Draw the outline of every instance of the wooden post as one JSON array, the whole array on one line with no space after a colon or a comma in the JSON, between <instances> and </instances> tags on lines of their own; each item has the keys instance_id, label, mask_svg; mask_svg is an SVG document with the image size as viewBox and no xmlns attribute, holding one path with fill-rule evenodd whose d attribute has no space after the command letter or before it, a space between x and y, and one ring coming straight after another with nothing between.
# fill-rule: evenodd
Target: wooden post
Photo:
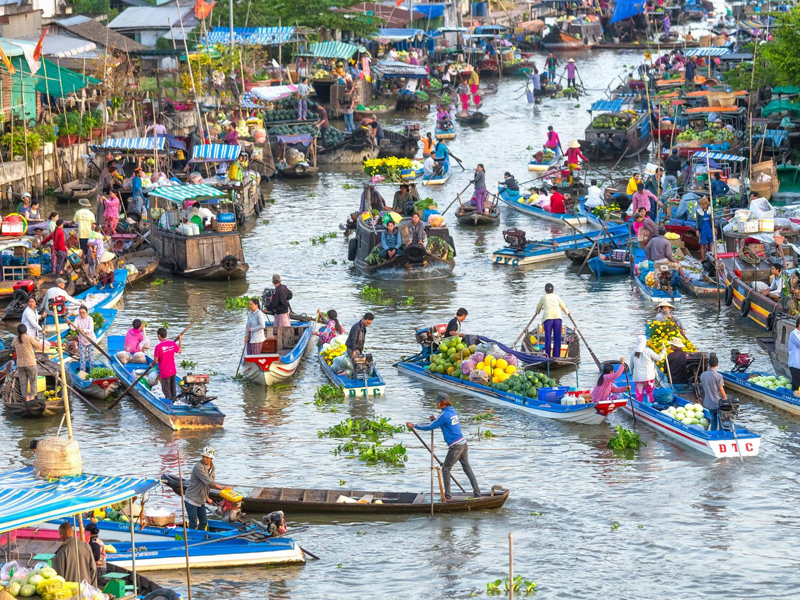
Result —
<instances>
[{"instance_id":1,"label":"wooden post","mask_svg":"<svg viewBox=\"0 0 800 600\"><path fill-rule=\"evenodd\" d=\"M180 486L181 507L182 515L184 538L186 569L187 582L188 600L192 600L191 580L187 530L186 519L185 497L183 484L181 458L180 450L178 449L177 453L178 461L178 470Z\"/></svg>"},{"instance_id":2,"label":"wooden post","mask_svg":"<svg viewBox=\"0 0 800 600\"><path fill-rule=\"evenodd\" d=\"M508 535L509 545L509 599L513 600L514 596L514 581L513 558L513 535L510 531Z\"/></svg>"},{"instance_id":3,"label":"wooden post","mask_svg":"<svg viewBox=\"0 0 800 600\"><path fill-rule=\"evenodd\" d=\"M749 153L750 164L749 167L749 179L752 183L753 173L753 153L752 130L753 123L752 122L754 109L755 105L753 101L753 94L754 78L756 66L756 62L758 43L758 37L754 42L753 63L751 74L750 95L748 99L749 129L749 136L748 134L750 152Z\"/></svg>"},{"instance_id":4,"label":"wooden post","mask_svg":"<svg viewBox=\"0 0 800 600\"><path fill-rule=\"evenodd\" d=\"M431 463L430 483L431 503L431 517L435 516L434 515L434 474L435 470L434 463L434 433L432 429L431 434L431 445L430 449Z\"/></svg>"},{"instance_id":5,"label":"wooden post","mask_svg":"<svg viewBox=\"0 0 800 600\"><path fill-rule=\"evenodd\" d=\"M65 370L65 363L63 353L63 349L57 309L53 306L53 312L56 330L57 340L57 345L62 383L62 396L65 406L65 415L66 419L68 436L71 441L73 437L70 408L67 390L67 380ZM32 385L36 385L35 380ZM81 531L82 529L82 521L81 523ZM45 309L50 308L45 306Z\"/></svg>"},{"instance_id":6,"label":"wooden post","mask_svg":"<svg viewBox=\"0 0 800 600\"><path fill-rule=\"evenodd\" d=\"M129 498L128 502L129 510L130 532L132 556L132 568L133 592L134 596L138 596L138 586L136 570L136 560L135 556L136 554L134 530L134 522L132 506L132 498Z\"/></svg>"},{"instance_id":7,"label":"wooden post","mask_svg":"<svg viewBox=\"0 0 800 600\"><path fill-rule=\"evenodd\" d=\"M721 311L720 275L719 268L717 246L717 241L714 216L714 207L711 194L711 182L710 165L709 152L706 150L706 157L709 192L709 205L711 209L711 218L713 251L716 275L718 308L718 313L722 312Z\"/></svg>"}]
</instances>

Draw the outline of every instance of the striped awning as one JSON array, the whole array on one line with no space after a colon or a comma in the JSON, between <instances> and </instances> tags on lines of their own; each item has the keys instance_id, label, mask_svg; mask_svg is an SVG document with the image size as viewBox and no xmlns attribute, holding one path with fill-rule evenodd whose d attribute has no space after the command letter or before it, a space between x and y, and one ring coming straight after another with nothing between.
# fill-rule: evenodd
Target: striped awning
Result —
<instances>
[{"instance_id":1,"label":"striped awning","mask_svg":"<svg viewBox=\"0 0 800 600\"><path fill-rule=\"evenodd\" d=\"M271 102L294 95L297 91L297 86L292 84L287 84L289 85L257 87L253 87L250 92L255 99Z\"/></svg>"},{"instance_id":2,"label":"striped awning","mask_svg":"<svg viewBox=\"0 0 800 600\"><path fill-rule=\"evenodd\" d=\"M0 533L50 520L58 519L85 512L126 500L142 493L156 486L158 482L154 480L122 477L108 477L85 474L73 477L64 477L54 480L41 479L34 476L33 468L30 467L0 474Z\"/></svg>"},{"instance_id":3,"label":"striped awning","mask_svg":"<svg viewBox=\"0 0 800 600\"><path fill-rule=\"evenodd\" d=\"M237 145L217 144L194 145L191 162L227 162L237 160L241 152L241 147Z\"/></svg>"},{"instance_id":4,"label":"striped awning","mask_svg":"<svg viewBox=\"0 0 800 600\"><path fill-rule=\"evenodd\" d=\"M420 65L413 65L392 59L388 59L380 61L373 66L374 70L384 77L389 78L424 78L428 77L428 73L425 67Z\"/></svg>"},{"instance_id":5,"label":"striped awning","mask_svg":"<svg viewBox=\"0 0 800 600\"><path fill-rule=\"evenodd\" d=\"M622 98L618 98L613 100L599 100L593 103L587 112L598 112L596 111L605 112L620 112L625 102Z\"/></svg>"},{"instance_id":6,"label":"striped awning","mask_svg":"<svg viewBox=\"0 0 800 600\"><path fill-rule=\"evenodd\" d=\"M294 34L295 27L289 26L287 27L238 27L234 28L234 43L248 45L279 45L289 42ZM204 41L213 44L230 44L230 31L228 27L215 27L212 31L207 34Z\"/></svg>"},{"instance_id":7,"label":"striped awning","mask_svg":"<svg viewBox=\"0 0 800 600\"><path fill-rule=\"evenodd\" d=\"M709 152L701 151L693 154L692 158L695 159L705 160L707 155L710 160L732 162L743 162L747 160L747 158L742 156L717 152Z\"/></svg>"},{"instance_id":8,"label":"striped awning","mask_svg":"<svg viewBox=\"0 0 800 600\"><path fill-rule=\"evenodd\" d=\"M696 48L691 48L686 50L685 55L688 57L712 57L721 56L730 53L730 48L724 47L700 47Z\"/></svg>"},{"instance_id":9,"label":"striped awning","mask_svg":"<svg viewBox=\"0 0 800 600\"><path fill-rule=\"evenodd\" d=\"M781 129L767 129L764 133L754 134L752 137L755 139L762 139L766 134L766 139L775 147L780 146L788 137L788 131Z\"/></svg>"},{"instance_id":10,"label":"striped awning","mask_svg":"<svg viewBox=\"0 0 800 600\"><path fill-rule=\"evenodd\" d=\"M145 137L141 138L108 138L101 144L94 147L101 150L112 149L138 150L149 151L163 151L166 146L166 141L164 137Z\"/></svg>"},{"instance_id":11,"label":"striped awning","mask_svg":"<svg viewBox=\"0 0 800 600\"><path fill-rule=\"evenodd\" d=\"M327 41L310 44L308 52L297 54L300 56L310 56L316 58L321 58L348 60L358 52L366 52L366 48L343 42L333 41Z\"/></svg>"},{"instance_id":12,"label":"striped awning","mask_svg":"<svg viewBox=\"0 0 800 600\"><path fill-rule=\"evenodd\" d=\"M180 204L187 200L198 198L218 198L227 197L227 193L206 184L187 184L187 185L159 187L149 192L151 198L155 197L162 198L175 203Z\"/></svg>"}]
</instances>

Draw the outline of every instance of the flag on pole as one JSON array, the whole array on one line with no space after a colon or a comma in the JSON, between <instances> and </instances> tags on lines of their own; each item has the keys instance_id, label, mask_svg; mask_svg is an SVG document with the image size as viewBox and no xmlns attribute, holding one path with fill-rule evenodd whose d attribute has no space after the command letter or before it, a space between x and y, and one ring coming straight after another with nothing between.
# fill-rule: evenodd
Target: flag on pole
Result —
<instances>
[{"instance_id":1,"label":"flag on pole","mask_svg":"<svg viewBox=\"0 0 800 600\"><path fill-rule=\"evenodd\" d=\"M34 60L38 61L42 54L43 45L44 39L47 34L49 30L49 26L44 29L38 42L34 50L33 56Z\"/></svg>"},{"instance_id":2,"label":"flag on pole","mask_svg":"<svg viewBox=\"0 0 800 600\"><path fill-rule=\"evenodd\" d=\"M396 0L395 3L395 7L400 7L402 4L404 0Z\"/></svg>"},{"instance_id":3,"label":"flag on pole","mask_svg":"<svg viewBox=\"0 0 800 600\"><path fill-rule=\"evenodd\" d=\"M194 10L196 18L203 20L210 17L212 10L216 3L217 2L205 2L205 0L196 0Z\"/></svg>"},{"instance_id":4,"label":"flag on pole","mask_svg":"<svg viewBox=\"0 0 800 600\"><path fill-rule=\"evenodd\" d=\"M0 44L0 58L10 74L15 74L16 70L2 47L2 44Z\"/></svg>"}]
</instances>

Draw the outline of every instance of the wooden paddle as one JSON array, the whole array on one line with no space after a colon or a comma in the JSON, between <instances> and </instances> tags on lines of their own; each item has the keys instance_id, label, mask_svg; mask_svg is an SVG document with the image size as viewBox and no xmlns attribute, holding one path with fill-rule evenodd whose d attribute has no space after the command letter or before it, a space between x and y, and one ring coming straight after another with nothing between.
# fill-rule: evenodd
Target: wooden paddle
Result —
<instances>
[{"instance_id":1,"label":"wooden paddle","mask_svg":"<svg viewBox=\"0 0 800 600\"><path fill-rule=\"evenodd\" d=\"M532 317L518 337L510 348L514 349L529 329L535 319L539 314L537 311Z\"/></svg>"},{"instance_id":2,"label":"wooden paddle","mask_svg":"<svg viewBox=\"0 0 800 600\"><path fill-rule=\"evenodd\" d=\"M631 409L634 422L634 431L636 428L636 412L635 414L633 391L631 388L627 365L625 365L625 370L624 368L626 380L628 387L629 400L631 405Z\"/></svg>"},{"instance_id":3,"label":"wooden paddle","mask_svg":"<svg viewBox=\"0 0 800 600\"><path fill-rule=\"evenodd\" d=\"M438 463L439 465L443 466L442 461L436 456L428 445L424 441L416 430L412 428L411 430L419 440L425 448L425 449L429 451L433 457ZM461 485L453 476L451 472L450 477L452 481L456 484L463 493L467 493L465 489Z\"/></svg>"},{"instance_id":4,"label":"wooden paddle","mask_svg":"<svg viewBox=\"0 0 800 600\"><path fill-rule=\"evenodd\" d=\"M448 152L451 157L456 160L456 161L462 169L462 170L466 171L466 169L460 159L454 155L452 153L448 147Z\"/></svg>"},{"instance_id":5,"label":"wooden paddle","mask_svg":"<svg viewBox=\"0 0 800 600\"><path fill-rule=\"evenodd\" d=\"M143 373L139 375L135 381L127 388L113 401L108 405L107 409L111 409L133 388L145 377L156 364L154 360ZM204 306L203 312L189 323L184 330L172 341L176 341L185 334L192 325L193 325L208 312L208 308Z\"/></svg>"},{"instance_id":6,"label":"wooden paddle","mask_svg":"<svg viewBox=\"0 0 800 600\"><path fill-rule=\"evenodd\" d=\"M441 214L443 216L455 202L457 200L461 201L460 200L460 195L466 191L472 184L472 181L470 181L465 188L458 193L456 197L445 209Z\"/></svg>"}]
</instances>

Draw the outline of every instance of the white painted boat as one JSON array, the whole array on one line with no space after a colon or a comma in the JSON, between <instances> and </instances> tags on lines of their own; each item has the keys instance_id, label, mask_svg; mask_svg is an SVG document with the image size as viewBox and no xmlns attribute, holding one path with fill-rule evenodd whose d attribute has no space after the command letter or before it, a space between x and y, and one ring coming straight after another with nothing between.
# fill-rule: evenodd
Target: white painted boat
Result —
<instances>
[{"instance_id":1,"label":"white painted boat","mask_svg":"<svg viewBox=\"0 0 800 600\"><path fill-rule=\"evenodd\" d=\"M790 389L779 387L775 391L751 382L750 378L757 376L765 376L773 374L754 372L746 373L720 372L725 382L726 389L743 394L749 397L766 403L796 416L800 416L800 398L794 395Z\"/></svg>"},{"instance_id":2,"label":"white painted boat","mask_svg":"<svg viewBox=\"0 0 800 600\"><path fill-rule=\"evenodd\" d=\"M293 377L311 344L312 332L312 323L302 323L294 322L291 327L276 328L268 326L264 329L267 336L265 344L269 344L271 339L276 352L263 353L244 356L241 369L242 375L249 380L262 385L268 386L284 382Z\"/></svg>"}]
</instances>

